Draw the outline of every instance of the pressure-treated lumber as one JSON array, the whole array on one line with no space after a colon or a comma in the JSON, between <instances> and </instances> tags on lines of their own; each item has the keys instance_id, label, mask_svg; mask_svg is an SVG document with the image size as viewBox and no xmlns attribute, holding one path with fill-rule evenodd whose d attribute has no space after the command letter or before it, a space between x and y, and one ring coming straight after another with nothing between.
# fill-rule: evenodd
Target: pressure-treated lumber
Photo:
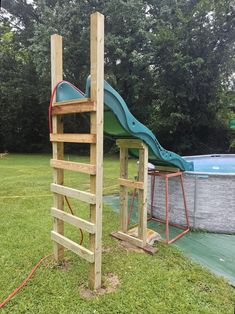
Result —
<instances>
[{"instance_id":1,"label":"pressure-treated lumber","mask_svg":"<svg viewBox=\"0 0 235 314\"><path fill-rule=\"evenodd\" d=\"M90 49L91 67L91 87L90 91L91 95L90 99L77 100L58 102L54 101L51 112L53 129L50 138L53 148L53 158L51 161L51 165L55 174L54 178L54 182L51 186L51 190L54 194L54 205L51 211L53 217L56 223L51 234L53 240L55 244L55 257L57 261L63 260L63 247L69 249L90 262L89 273L89 287L92 289L97 289L101 286L102 222L102 212L103 170L103 113L104 107L103 103L104 75L104 16L97 12L91 15L91 45ZM84 112L90 112L90 134L64 134L63 124L61 119L62 115L73 113L80 113ZM63 152L64 142L81 143L86 143L90 144L90 164L84 164L73 162L65 161ZM62 37L55 35L52 38L52 85L53 89L62 78ZM64 170L75 171L85 173L90 175L90 192L86 192L63 186L63 178ZM90 222L67 213L63 212L63 200L65 196L72 197L90 204ZM89 249L85 248L64 236L64 221L89 232ZM59 68L57 68L58 64L59 59Z\"/></svg>"},{"instance_id":2,"label":"pressure-treated lumber","mask_svg":"<svg viewBox=\"0 0 235 314\"><path fill-rule=\"evenodd\" d=\"M144 245L142 240L138 238L132 236L120 231L117 232L117 233L119 237L119 239L120 239L124 241L128 242L138 247L143 248Z\"/></svg>"},{"instance_id":3,"label":"pressure-treated lumber","mask_svg":"<svg viewBox=\"0 0 235 314\"><path fill-rule=\"evenodd\" d=\"M51 167L55 167L54 168L67 170L74 171L87 174L94 175L96 174L96 169L95 165L81 163L68 161L61 160L57 160L51 159L50 163Z\"/></svg>"},{"instance_id":4,"label":"pressure-treated lumber","mask_svg":"<svg viewBox=\"0 0 235 314\"><path fill-rule=\"evenodd\" d=\"M66 248L72 251L89 262L92 263L94 263L94 253L80 245L73 241L54 231L51 231L51 236L52 240L53 240L61 245Z\"/></svg>"},{"instance_id":5,"label":"pressure-treated lumber","mask_svg":"<svg viewBox=\"0 0 235 314\"><path fill-rule=\"evenodd\" d=\"M73 188L62 186L64 185L60 185L52 183L51 186L51 191L54 193L77 199L81 201L86 202L90 204L95 204L96 200L96 195L88 192L82 191Z\"/></svg>"},{"instance_id":6,"label":"pressure-treated lumber","mask_svg":"<svg viewBox=\"0 0 235 314\"><path fill-rule=\"evenodd\" d=\"M58 82L60 82L63 78L62 48L62 37L56 34L51 36L51 87L53 91ZM64 159L64 144L55 142L52 143L53 153L53 159ZM52 116L52 129L53 133L63 133L63 123L60 116ZM64 247L58 243L54 242L54 257L57 262L61 262L64 257ZM53 182L57 184L63 184L64 178L64 174L63 169L53 169ZM64 234L64 223L61 219L53 218L53 230L61 234ZM60 195L54 195L53 199L54 207L59 208L57 209L63 210L64 206L64 197Z\"/></svg>"},{"instance_id":7,"label":"pressure-treated lumber","mask_svg":"<svg viewBox=\"0 0 235 314\"><path fill-rule=\"evenodd\" d=\"M120 186L120 227L121 231L126 232L127 232L128 226L128 190L126 186L122 184ZM120 179L127 179L128 177L128 149L125 147L121 146L120 149Z\"/></svg>"},{"instance_id":8,"label":"pressure-treated lumber","mask_svg":"<svg viewBox=\"0 0 235 314\"><path fill-rule=\"evenodd\" d=\"M65 212L55 208L51 208L51 213L53 217L60 219L66 222L71 224L76 227L80 228L85 231L89 232L90 234L94 234L95 232L95 225L92 223L76 216Z\"/></svg>"},{"instance_id":9,"label":"pressure-treated lumber","mask_svg":"<svg viewBox=\"0 0 235 314\"><path fill-rule=\"evenodd\" d=\"M174 172L178 172L182 171L180 169L176 167L164 166L156 166L155 169L156 170L163 172L172 172L170 173Z\"/></svg>"},{"instance_id":10,"label":"pressure-treated lumber","mask_svg":"<svg viewBox=\"0 0 235 314\"><path fill-rule=\"evenodd\" d=\"M64 103L65 102L57 103L52 107L52 115L62 115L76 113L92 112L96 111L96 105L94 102L88 101L82 101L76 100L78 101L72 101Z\"/></svg>"},{"instance_id":11,"label":"pressure-treated lumber","mask_svg":"<svg viewBox=\"0 0 235 314\"><path fill-rule=\"evenodd\" d=\"M148 148L144 143L144 148L139 150L139 177L138 175L139 181L143 181L143 189L139 190L138 199L138 236L143 242L144 246L146 245L147 235L147 189L148 181L147 177L148 171Z\"/></svg>"},{"instance_id":12,"label":"pressure-treated lumber","mask_svg":"<svg viewBox=\"0 0 235 314\"><path fill-rule=\"evenodd\" d=\"M94 134L57 134L52 134L51 132L50 137L50 141L55 142L62 142L79 143L96 143L96 135Z\"/></svg>"},{"instance_id":13,"label":"pressure-treated lumber","mask_svg":"<svg viewBox=\"0 0 235 314\"><path fill-rule=\"evenodd\" d=\"M141 148L143 149L144 148L144 144L141 140L135 139L118 139L116 142L117 146L121 147L132 148L137 148L141 149Z\"/></svg>"},{"instance_id":14,"label":"pressure-treated lumber","mask_svg":"<svg viewBox=\"0 0 235 314\"><path fill-rule=\"evenodd\" d=\"M148 244L147 244L144 246L143 247L141 243L139 247L138 245L138 241L134 243L131 244L134 245L145 251L147 253L152 255L156 253L157 251L158 253L158 248L152 246ZM111 235L112 236L117 239L120 240L124 241L128 243L130 243L130 239L128 237L124 237L128 234L124 234L125 236L123 237L123 233L119 231L120 232L112 232ZM135 238L135 239L139 240L136 238Z\"/></svg>"},{"instance_id":15,"label":"pressure-treated lumber","mask_svg":"<svg viewBox=\"0 0 235 314\"><path fill-rule=\"evenodd\" d=\"M119 185L124 186L130 188L139 189L143 189L144 187L144 186L143 182L131 180L123 179L124 178L119 178L118 181Z\"/></svg>"},{"instance_id":16,"label":"pressure-treated lumber","mask_svg":"<svg viewBox=\"0 0 235 314\"><path fill-rule=\"evenodd\" d=\"M53 107L67 105L81 105L89 103L95 103L90 101L92 100L89 98L80 98L82 99L78 99L68 100L56 102L56 100L53 104Z\"/></svg>"},{"instance_id":17,"label":"pressure-treated lumber","mask_svg":"<svg viewBox=\"0 0 235 314\"><path fill-rule=\"evenodd\" d=\"M147 244L147 189L148 183L147 179L148 171L148 148L146 144L140 140L121 139L116 142L120 149L120 177L118 180L120 187L120 231L112 233L114 237L130 243L137 246L142 248L151 254L155 251ZM134 237L128 234L128 196L127 189L130 188L139 190L138 195L138 237ZM127 179L128 177L128 148L134 148L138 149L139 153L139 160L138 181L131 180Z\"/></svg>"},{"instance_id":18,"label":"pressure-treated lumber","mask_svg":"<svg viewBox=\"0 0 235 314\"><path fill-rule=\"evenodd\" d=\"M90 128L91 132L97 135L97 140L96 145L91 143L90 150L90 163L96 165L96 176L90 176L90 192L96 194L96 204L90 206L90 221L96 225L96 234L89 237L89 247L91 251L95 252L95 256L94 263L90 265L89 272L89 280L88 284L91 289L98 289L101 285L101 268L102 246L102 200L103 178L103 115L104 107L103 103L104 97L103 93L104 85L104 16L97 12L91 15L91 23L90 32L91 44L90 48L91 80L91 100L95 102L97 111L95 113L91 113L90 118L91 125Z\"/></svg>"}]
</instances>

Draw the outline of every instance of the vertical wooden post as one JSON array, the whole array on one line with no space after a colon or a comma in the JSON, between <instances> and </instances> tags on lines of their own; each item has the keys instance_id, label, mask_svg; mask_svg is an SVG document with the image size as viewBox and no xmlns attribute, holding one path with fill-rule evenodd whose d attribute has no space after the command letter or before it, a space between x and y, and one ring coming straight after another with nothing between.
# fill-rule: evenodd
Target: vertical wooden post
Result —
<instances>
[{"instance_id":1,"label":"vertical wooden post","mask_svg":"<svg viewBox=\"0 0 235 314\"><path fill-rule=\"evenodd\" d=\"M96 144L91 144L90 149L90 160L91 164L96 165L96 175L92 175L90 178L90 192L96 195L96 204L90 206L90 221L95 224L96 228L95 234L90 234L89 239L90 250L95 253L95 262L90 264L89 275L89 288L96 289L101 286L101 268L102 246L102 206L103 184L103 109L104 70L104 16L97 12L91 15L91 31L90 35L91 41L90 47L91 79L91 100L96 102L97 110L95 113L91 113L91 133L96 135Z\"/></svg>"},{"instance_id":2,"label":"vertical wooden post","mask_svg":"<svg viewBox=\"0 0 235 314\"><path fill-rule=\"evenodd\" d=\"M147 183L148 177L147 179L148 173L148 148L143 142L143 149L139 149L139 176L138 180L143 182L145 187L141 190L139 190L138 211L138 237L143 240L143 244L145 247L146 243L147 229Z\"/></svg>"},{"instance_id":3,"label":"vertical wooden post","mask_svg":"<svg viewBox=\"0 0 235 314\"><path fill-rule=\"evenodd\" d=\"M53 90L57 83L63 79L63 74L62 51L62 36L55 34L51 36L51 86ZM52 146L53 150L53 159L64 159L64 143L53 142ZM63 123L60 116L52 116L52 133L63 133ZM54 242L54 257L57 262L63 261L64 256L64 247L58 243ZM64 178L64 174L63 169L59 169L53 168L53 182L57 184L63 184ZM54 218L53 226L53 230L63 235L64 233L64 223L61 219ZM58 209L63 210L64 206L63 196L58 194L54 194L54 207Z\"/></svg>"},{"instance_id":4,"label":"vertical wooden post","mask_svg":"<svg viewBox=\"0 0 235 314\"><path fill-rule=\"evenodd\" d=\"M125 186L120 185L120 229L121 231L126 233L128 229L128 188ZM120 146L120 178L128 179L128 148Z\"/></svg>"}]
</instances>

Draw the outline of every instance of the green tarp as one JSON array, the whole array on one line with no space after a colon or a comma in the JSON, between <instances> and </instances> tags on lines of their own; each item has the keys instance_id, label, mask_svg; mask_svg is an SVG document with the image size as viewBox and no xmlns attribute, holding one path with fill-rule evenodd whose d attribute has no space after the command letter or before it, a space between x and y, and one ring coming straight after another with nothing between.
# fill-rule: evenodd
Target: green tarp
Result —
<instances>
[{"instance_id":1,"label":"green tarp","mask_svg":"<svg viewBox=\"0 0 235 314\"><path fill-rule=\"evenodd\" d=\"M190 232L181 238L176 241L173 245L180 248L184 255L198 262L203 266L208 268L217 275L225 277L231 285L235 286L235 235L230 235L220 234L201 232L195 231L197 232ZM104 196L104 202L117 212L119 212L119 196L116 195ZM148 227L158 232L163 236L164 234L164 226L165 225L150 221L148 224ZM137 215L135 210L137 207L137 203L135 200L135 204L131 220L132 223L136 222ZM170 237L172 237L178 233L179 233L178 229L170 226ZM130 204L130 198L129 201Z\"/></svg>"}]
</instances>

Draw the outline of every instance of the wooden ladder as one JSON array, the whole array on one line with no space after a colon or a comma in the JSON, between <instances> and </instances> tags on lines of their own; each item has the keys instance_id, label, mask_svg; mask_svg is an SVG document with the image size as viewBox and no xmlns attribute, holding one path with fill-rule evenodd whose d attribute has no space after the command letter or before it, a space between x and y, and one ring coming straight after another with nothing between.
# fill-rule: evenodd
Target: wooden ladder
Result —
<instances>
[{"instance_id":1,"label":"wooden ladder","mask_svg":"<svg viewBox=\"0 0 235 314\"><path fill-rule=\"evenodd\" d=\"M148 176L148 148L146 144L142 141L137 139L118 139L116 142L120 149L120 177L118 180L120 188L120 230L111 233L112 236L118 239L129 243L142 249L150 254L154 254L157 250L157 249L147 244L147 198ZM138 190L138 235L136 238L128 233L128 188L130 188ZM138 181L128 180L128 149L135 149L139 151L139 158Z\"/></svg>"},{"instance_id":2,"label":"wooden ladder","mask_svg":"<svg viewBox=\"0 0 235 314\"><path fill-rule=\"evenodd\" d=\"M53 182L51 185L51 190L54 195L54 201L51 211L54 221L51 237L54 242L54 257L57 262L61 262L64 258L64 248L69 249L90 263L89 272L89 288L96 289L101 286L101 259L102 249L101 245L102 237L102 199L103 177L103 93L104 71L104 16L97 12L91 15L91 36L90 43L91 54L90 58L91 66L91 98L59 102L54 102L52 108L52 132L49 137L52 143L53 155L50 164L53 168ZM62 116L67 114L84 112L90 113L90 134L65 134L63 126ZM52 89L63 79L62 52L62 37L56 34L51 36L51 63ZM81 143L90 143L90 164L66 161L64 159L64 142ZM74 171L90 175L90 192L83 191L68 187L63 185L64 179L64 170ZM64 196L73 198L90 204L90 221L85 220L64 211ZM64 236L64 222L68 223L89 233L89 249L88 249Z\"/></svg>"}]
</instances>

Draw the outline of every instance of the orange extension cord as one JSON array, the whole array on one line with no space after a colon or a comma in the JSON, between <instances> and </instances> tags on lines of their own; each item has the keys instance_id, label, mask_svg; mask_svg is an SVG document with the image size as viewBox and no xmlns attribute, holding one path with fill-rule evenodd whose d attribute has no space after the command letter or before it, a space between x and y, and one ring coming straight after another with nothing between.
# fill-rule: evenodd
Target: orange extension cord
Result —
<instances>
[{"instance_id":1,"label":"orange extension cord","mask_svg":"<svg viewBox=\"0 0 235 314\"><path fill-rule=\"evenodd\" d=\"M52 253L48 255L47 255L40 260L34 267L31 271L27 278L23 281L19 287L18 287L10 294L9 295L1 304L0 302L0 309L3 308L4 305L14 296L26 285L29 280L33 275L36 270L45 259L52 255Z\"/></svg>"},{"instance_id":2,"label":"orange extension cord","mask_svg":"<svg viewBox=\"0 0 235 314\"><path fill-rule=\"evenodd\" d=\"M51 253L45 256L36 264L27 277L21 284L19 287L18 287L11 293L9 295L4 301L0 303L0 309L4 307L4 305L20 291L27 283L33 275L34 273L44 260L53 255L53 253ZM68 206L72 215L74 215L74 212L66 196L65 195L65 199ZM80 243L81 246L83 242L83 231L80 229L81 238Z\"/></svg>"}]
</instances>

